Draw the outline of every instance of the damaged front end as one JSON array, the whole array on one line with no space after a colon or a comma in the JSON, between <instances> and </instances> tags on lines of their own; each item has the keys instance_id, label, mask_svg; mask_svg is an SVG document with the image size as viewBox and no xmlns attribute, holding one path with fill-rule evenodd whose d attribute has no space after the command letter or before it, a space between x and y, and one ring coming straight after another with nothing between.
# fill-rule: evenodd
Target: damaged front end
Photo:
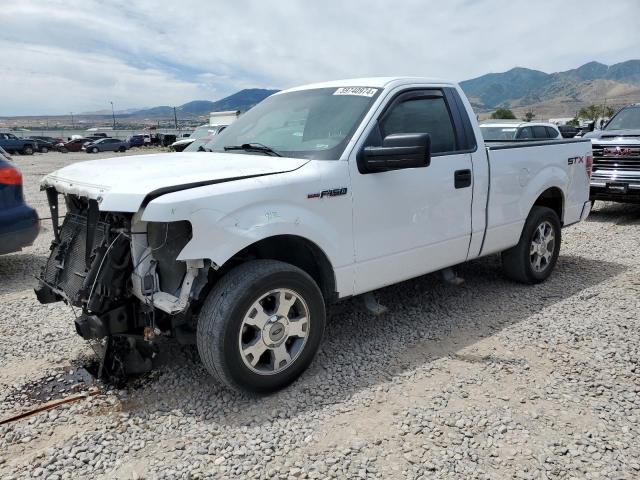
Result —
<instances>
[{"instance_id":1,"label":"damaged front end","mask_svg":"<svg viewBox=\"0 0 640 480\"><path fill-rule=\"evenodd\" d=\"M177 261L178 254L191 239L191 224L185 221L163 223L140 221L140 214L100 212L98 201L69 194L61 196L52 186L46 190L52 216L54 235L49 258L43 268L35 292L40 303L63 301L81 310L82 314L76 315L75 327L78 334L87 340L106 340L107 353L111 353L108 364L119 365L124 374L139 373L149 368L155 340L158 335L175 337L183 343L193 343L195 336L195 317L193 313L198 296L207 283L209 261ZM59 213L58 201L64 197L67 213L61 225L57 221Z\"/></svg>"}]
</instances>

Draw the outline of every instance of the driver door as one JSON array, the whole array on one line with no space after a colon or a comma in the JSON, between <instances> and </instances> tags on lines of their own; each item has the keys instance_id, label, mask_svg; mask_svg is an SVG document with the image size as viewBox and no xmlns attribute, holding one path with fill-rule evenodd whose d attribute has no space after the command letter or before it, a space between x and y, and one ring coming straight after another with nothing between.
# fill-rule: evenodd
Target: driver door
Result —
<instances>
[{"instance_id":1,"label":"driver door","mask_svg":"<svg viewBox=\"0 0 640 480\"><path fill-rule=\"evenodd\" d=\"M397 93L376 119L362 148L354 151L350 163L353 198L354 249L355 253L355 277L354 294L362 293L465 261L468 253L471 231L472 183L472 160L467 145L462 145L461 136L456 131L451 102L441 89L414 90ZM431 161L427 167L409 168L373 173L362 173L357 160L365 146L380 146L386 136L401 133L429 133L431 138Z\"/></svg>"}]
</instances>

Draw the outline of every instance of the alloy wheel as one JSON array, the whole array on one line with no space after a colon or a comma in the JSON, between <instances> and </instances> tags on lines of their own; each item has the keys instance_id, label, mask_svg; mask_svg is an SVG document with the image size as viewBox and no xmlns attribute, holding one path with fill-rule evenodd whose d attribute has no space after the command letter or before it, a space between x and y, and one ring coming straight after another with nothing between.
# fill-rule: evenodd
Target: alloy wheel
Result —
<instances>
[{"instance_id":1,"label":"alloy wheel","mask_svg":"<svg viewBox=\"0 0 640 480\"><path fill-rule=\"evenodd\" d=\"M309 334L309 309L302 296L292 290L286 289L276 289L263 294L253 303L244 316L239 335L239 343L240 353L245 366L252 371L261 375L273 375L281 372L293 364L303 350Z\"/></svg>"},{"instance_id":2,"label":"alloy wheel","mask_svg":"<svg viewBox=\"0 0 640 480\"><path fill-rule=\"evenodd\" d=\"M533 270L539 273L545 270L549 265L552 259L555 249L555 233L552 224L548 221L544 220L535 230L530 246L530 260Z\"/></svg>"}]
</instances>

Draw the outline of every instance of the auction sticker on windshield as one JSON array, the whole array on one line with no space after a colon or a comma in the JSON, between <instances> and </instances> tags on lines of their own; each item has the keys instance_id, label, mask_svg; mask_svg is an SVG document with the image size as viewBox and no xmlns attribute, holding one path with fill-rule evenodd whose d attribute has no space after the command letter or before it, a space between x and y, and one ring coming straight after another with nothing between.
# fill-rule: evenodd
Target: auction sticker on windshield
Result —
<instances>
[{"instance_id":1,"label":"auction sticker on windshield","mask_svg":"<svg viewBox=\"0 0 640 480\"><path fill-rule=\"evenodd\" d=\"M355 95L360 96L371 97L375 95L378 90L377 88L363 87L341 87L336 90L332 95Z\"/></svg>"}]
</instances>

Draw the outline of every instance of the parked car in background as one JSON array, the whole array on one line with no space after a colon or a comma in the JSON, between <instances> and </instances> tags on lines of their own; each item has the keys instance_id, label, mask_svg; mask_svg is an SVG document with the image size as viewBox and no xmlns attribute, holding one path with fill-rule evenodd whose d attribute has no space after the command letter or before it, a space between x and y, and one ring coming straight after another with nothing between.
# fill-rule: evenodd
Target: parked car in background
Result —
<instances>
[{"instance_id":1,"label":"parked car in background","mask_svg":"<svg viewBox=\"0 0 640 480\"><path fill-rule=\"evenodd\" d=\"M32 155L36 150L36 141L29 139L19 138L11 133L0 133L0 147L1 147L8 152L13 153L21 153L27 155Z\"/></svg>"},{"instance_id":2,"label":"parked car in background","mask_svg":"<svg viewBox=\"0 0 640 480\"><path fill-rule=\"evenodd\" d=\"M85 147L90 143L106 138L108 137L105 137L97 135L91 135L93 136L84 137L85 142L84 145Z\"/></svg>"},{"instance_id":3,"label":"parked car in background","mask_svg":"<svg viewBox=\"0 0 640 480\"><path fill-rule=\"evenodd\" d=\"M135 147L139 147L144 146L144 136L140 134L137 134L130 136L128 140L128 144L129 148Z\"/></svg>"},{"instance_id":4,"label":"parked car in background","mask_svg":"<svg viewBox=\"0 0 640 480\"><path fill-rule=\"evenodd\" d=\"M39 232L39 219L35 210L27 205L24 200L22 175L3 149L0 147L0 255L18 251L33 243Z\"/></svg>"},{"instance_id":5,"label":"parked car in background","mask_svg":"<svg viewBox=\"0 0 640 480\"><path fill-rule=\"evenodd\" d=\"M480 123L480 130L484 139L487 142L520 141L518 140L535 141L539 141L563 138L557 126L550 123L513 121L505 120L493 120Z\"/></svg>"},{"instance_id":6,"label":"parked car in background","mask_svg":"<svg viewBox=\"0 0 640 480\"><path fill-rule=\"evenodd\" d=\"M126 151L128 147L128 142L113 138L101 138L90 143L82 147L88 153L96 153L106 151L117 151L122 152Z\"/></svg>"},{"instance_id":7,"label":"parked car in background","mask_svg":"<svg viewBox=\"0 0 640 480\"><path fill-rule=\"evenodd\" d=\"M85 143L90 140L83 138L76 138L66 142L62 142L56 145L57 150L63 153L72 152L76 152L80 151Z\"/></svg>"},{"instance_id":8,"label":"parked car in background","mask_svg":"<svg viewBox=\"0 0 640 480\"><path fill-rule=\"evenodd\" d=\"M64 138L56 138L48 136L33 136L33 135L29 137L29 138L50 143L55 146L59 143L64 142Z\"/></svg>"},{"instance_id":9,"label":"parked car in background","mask_svg":"<svg viewBox=\"0 0 640 480\"><path fill-rule=\"evenodd\" d=\"M55 150L55 143L46 140L38 139L33 137L29 137L28 140L33 140L35 143L36 147L36 151L40 152L41 153L46 153L51 150Z\"/></svg>"},{"instance_id":10,"label":"parked car in background","mask_svg":"<svg viewBox=\"0 0 640 480\"><path fill-rule=\"evenodd\" d=\"M623 202L640 203L640 103L629 105L619 110L604 126L603 130L596 130L585 134L584 138L591 138L593 149L593 172L591 180L591 199Z\"/></svg>"},{"instance_id":11,"label":"parked car in background","mask_svg":"<svg viewBox=\"0 0 640 480\"><path fill-rule=\"evenodd\" d=\"M557 127L561 134L563 138L575 138L578 133L578 128L572 125L560 125Z\"/></svg>"},{"instance_id":12,"label":"parked car in background","mask_svg":"<svg viewBox=\"0 0 640 480\"><path fill-rule=\"evenodd\" d=\"M207 151L207 145L214 140L214 137L224 130L227 126L208 126L206 135L205 135L191 141L183 151L187 152L202 151Z\"/></svg>"},{"instance_id":13,"label":"parked car in background","mask_svg":"<svg viewBox=\"0 0 640 480\"><path fill-rule=\"evenodd\" d=\"M191 133L189 137L178 140L174 142L169 146L172 151L181 152L192 143L197 139L208 135L210 127L207 123L207 125L202 125L198 127Z\"/></svg>"},{"instance_id":14,"label":"parked car in background","mask_svg":"<svg viewBox=\"0 0 640 480\"><path fill-rule=\"evenodd\" d=\"M195 147L189 149L189 151L197 151L225 128L236 120L240 114L240 111L225 111L221 112L212 112L210 115L210 123L206 125L202 125L196 128L186 139L184 134L182 139L178 140L170 145L171 150L179 152L186 150L191 145L195 142L198 142Z\"/></svg>"},{"instance_id":15,"label":"parked car in background","mask_svg":"<svg viewBox=\"0 0 640 480\"><path fill-rule=\"evenodd\" d=\"M172 144L177 141L177 136L174 134L160 134L159 139L160 137L160 144L164 147L168 147Z\"/></svg>"}]
</instances>

